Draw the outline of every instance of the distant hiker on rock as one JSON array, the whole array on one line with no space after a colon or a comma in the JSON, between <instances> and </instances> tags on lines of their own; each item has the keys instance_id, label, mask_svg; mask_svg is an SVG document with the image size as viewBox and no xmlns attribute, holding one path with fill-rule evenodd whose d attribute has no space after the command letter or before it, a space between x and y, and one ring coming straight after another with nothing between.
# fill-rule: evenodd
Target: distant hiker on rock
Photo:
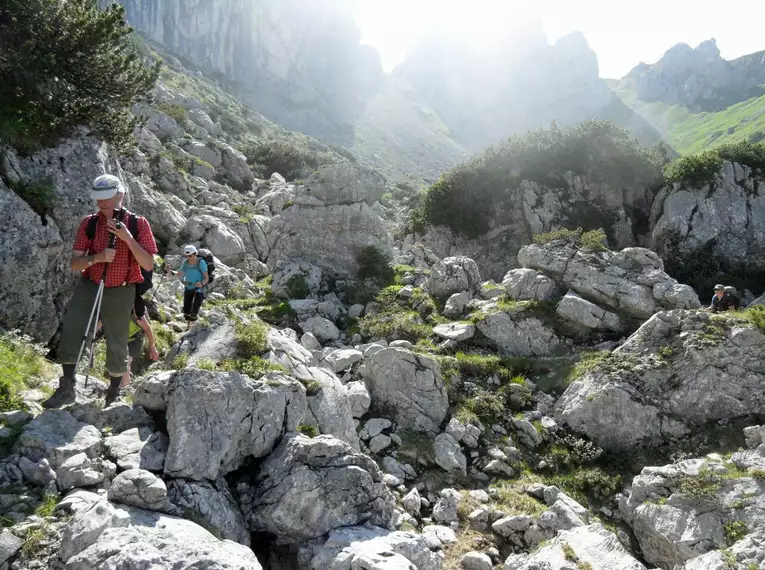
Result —
<instances>
[{"instance_id":1,"label":"distant hiker on rock","mask_svg":"<svg viewBox=\"0 0 765 570\"><path fill-rule=\"evenodd\" d=\"M187 323L187 329L190 328L192 322L198 320L198 314L205 296L205 287L209 283L208 270L208 265L206 261L198 256L198 251L194 245L186 245L183 252L184 260L178 271L173 271L168 268L165 270L170 274L175 275L184 282L185 286L183 305L183 313Z\"/></svg>"},{"instance_id":2,"label":"distant hiker on rock","mask_svg":"<svg viewBox=\"0 0 765 570\"><path fill-rule=\"evenodd\" d=\"M157 246L148 221L122 208L122 203L126 190L118 178L111 175L103 175L96 178L90 191L90 197L97 202L99 212L82 218L73 245L71 269L82 273L82 278L77 285L64 317L60 344L58 350L58 362L62 364L63 374L59 380L59 386L51 397L42 404L46 408L56 408L75 400L75 378L77 365L87 339L100 318L106 338L106 366L111 380L106 397L107 406L116 399L123 374L127 371L129 322L136 295L136 286L144 281L142 270L152 271Z\"/></svg>"},{"instance_id":3,"label":"distant hiker on rock","mask_svg":"<svg viewBox=\"0 0 765 570\"><path fill-rule=\"evenodd\" d=\"M715 292L710 305L707 310L714 313L723 312L731 310L737 310L740 304L738 300L734 295L727 291L725 286L721 284L716 284L714 290Z\"/></svg>"}]
</instances>

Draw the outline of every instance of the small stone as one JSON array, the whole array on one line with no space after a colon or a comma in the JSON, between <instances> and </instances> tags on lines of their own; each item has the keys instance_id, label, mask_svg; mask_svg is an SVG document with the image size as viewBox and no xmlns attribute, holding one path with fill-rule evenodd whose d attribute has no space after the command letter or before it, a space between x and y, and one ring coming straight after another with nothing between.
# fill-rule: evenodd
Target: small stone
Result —
<instances>
[{"instance_id":1,"label":"small stone","mask_svg":"<svg viewBox=\"0 0 765 570\"><path fill-rule=\"evenodd\" d=\"M422 498L416 488L414 488L403 498L402 503L407 512L413 516L419 516L420 510L422 506Z\"/></svg>"},{"instance_id":2,"label":"small stone","mask_svg":"<svg viewBox=\"0 0 765 570\"><path fill-rule=\"evenodd\" d=\"M360 439L366 441L382 433L382 431L391 427L393 422L386 418L372 418L366 422L359 435Z\"/></svg>"},{"instance_id":3,"label":"small stone","mask_svg":"<svg viewBox=\"0 0 765 570\"><path fill-rule=\"evenodd\" d=\"M460 565L463 570L492 570L492 562L488 555L477 552L469 552L460 559Z\"/></svg>"},{"instance_id":4,"label":"small stone","mask_svg":"<svg viewBox=\"0 0 765 570\"><path fill-rule=\"evenodd\" d=\"M488 529L489 511L484 508L478 508L471 512L468 516L468 520L470 527L476 530L481 531L485 531Z\"/></svg>"},{"instance_id":5,"label":"small stone","mask_svg":"<svg viewBox=\"0 0 765 570\"><path fill-rule=\"evenodd\" d=\"M383 481L387 486L392 487L396 487L403 484L403 480L393 475L389 474L383 474Z\"/></svg>"},{"instance_id":6,"label":"small stone","mask_svg":"<svg viewBox=\"0 0 765 570\"><path fill-rule=\"evenodd\" d=\"M466 431L466 427L460 422L455 418L452 418L449 422L446 428L446 432L453 437L456 441L460 442L465 435Z\"/></svg>"},{"instance_id":7,"label":"small stone","mask_svg":"<svg viewBox=\"0 0 765 570\"><path fill-rule=\"evenodd\" d=\"M403 287L398 291L397 296L401 297L402 298L407 299L411 298L413 294L414 288L412 285L407 285Z\"/></svg>"},{"instance_id":8,"label":"small stone","mask_svg":"<svg viewBox=\"0 0 765 570\"><path fill-rule=\"evenodd\" d=\"M513 477L515 474L513 469L508 465L502 461L498 460L491 460L486 466L483 471L491 475L502 475L508 477Z\"/></svg>"},{"instance_id":9,"label":"small stone","mask_svg":"<svg viewBox=\"0 0 765 570\"><path fill-rule=\"evenodd\" d=\"M469 496L474 499L481 503L487 504L490 500L489 494L486 491L478 489L480 490L472 490L469 492Z\"/></svg>"},{"instance_id":10,"label":"small stone","mask_svg":"<svg viewBox=\"0 0 765 570\"><path fill-rule=\"evenodd\" d=\"M405 349L414 347L413 346L413 345L410 341L404 340L396 340L391 342L389 346L392 348L405 348Z\"/></svg>"},{"instance_id":11,"label":"small stone","mask_svg":"<svg viewBox=\"0 0 765 570\"><path fill-rule=\"evenodd\" d=\"M391 445L391 439L388 435L380 434L371 439L369 442L369 448L371 452L377 454L387 448Z\"/></svg>"}]
</instances>

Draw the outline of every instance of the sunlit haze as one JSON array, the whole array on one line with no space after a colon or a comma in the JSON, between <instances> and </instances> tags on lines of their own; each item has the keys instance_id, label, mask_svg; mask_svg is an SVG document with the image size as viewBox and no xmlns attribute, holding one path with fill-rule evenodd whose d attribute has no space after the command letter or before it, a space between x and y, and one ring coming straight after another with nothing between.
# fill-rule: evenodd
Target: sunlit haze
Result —
<instances>
[{"instance_id":1,"label":"sunlit haze","mask_svg":"<svg viewBox=\"0 0 765 570\"><path fill-rule=\"evenodd\" d=\"M362 42L373 46L380 52L384 68L389 71L404 59L407 53L421 38L432 33L439 33L464 40L474 46L479 47L537 18L551 42L573 31L581 31L598 56L601 77L620 78L639 62L654 63L669 48L677 43L684 42L694 47L702 41L714 37L723 56L727 59L765 49L765 37L755 32L765 19L765 0L728 0L722 3L711 0L642 0L638 2L623 2L603 0L538 0L533 2L512 0L355 0L358 6L358 23L362 31Z\"/></svg>"}]
</instances>

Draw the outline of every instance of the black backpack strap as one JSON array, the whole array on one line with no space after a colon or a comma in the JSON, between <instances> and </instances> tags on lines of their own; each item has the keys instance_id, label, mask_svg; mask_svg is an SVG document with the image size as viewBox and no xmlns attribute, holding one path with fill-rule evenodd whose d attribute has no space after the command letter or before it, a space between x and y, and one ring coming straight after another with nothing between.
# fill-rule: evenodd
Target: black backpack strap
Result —
<instances>
[{"instance_id":1,"label":"black backpack strap","mask_svg":"<svg viewBox=\"0 0 765 570\"><path fill-rule=\"evenodd\" d=\"M130 232L137 241L139 237L139 233L138 218L134 213L130 213L128 224L128 228Z\"/></svg>"},{"instance_id":2,"label":"black backpack strap","mask_svg":"<svg viewBox=\"0 0 765 570\"><path fill-rule=\"evenodd\" d=\"M94 239L96 232L99 214L91 214L88 218L88 222L85 231L87 238L92 241Z\"/></svg>"}]
</instances>

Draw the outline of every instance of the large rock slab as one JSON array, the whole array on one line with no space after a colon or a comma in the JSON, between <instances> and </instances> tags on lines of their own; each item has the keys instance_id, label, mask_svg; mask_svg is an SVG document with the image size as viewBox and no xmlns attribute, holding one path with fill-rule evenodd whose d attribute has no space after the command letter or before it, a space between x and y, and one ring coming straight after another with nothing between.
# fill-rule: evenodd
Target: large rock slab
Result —
<instances>
[{"instance_id":1,"label":"large rock slab","mask_svg":"<svg viewBox=\"0 0 765 570\"><path fill-rule=\"evenodd\" d=\"M511 356L545 356L554 353L561 344L560 340L553 329L538 318L527 314L522 308L508 312L499 311L489 314L477 323L478 330L489 340L496 350L503 354Z\"/></svg>"},{"instance_id":2,"label":"large rock slab","mask_svg":"<svg viewBox=\"0 0 765 570\"><path fill-rule=\"evenodd\" d=\"M437 433L448 412L449 404L445 385L442 379L439 366L433 359L401 349L393 348L386 348L365 359L363 364L359 369L359 374L369 389L372 400L372 409L392 419L403 429L411 428L417 430Z\"/></svg>"},{"instance_id":3,"label":"large rock slab","mask_svg":"<svg viewBox=\"0 0 765 570\"><path fill-rule=\"evenodd\" d=\"M463 291L476 291L480 286L481 280L479 268L475 261L467 257L447 257L432 267L430 276L425 284L425 288L433 297L445 298Z\"/></svg>"},{"instance_id":4,"label":"large rock slab","mask_svg":"<svg viewBox=\"0 0 765 570\"><path fill-rule=\"evenodd\" d=\"M765 489L761 480L756 479L743 472L737 472L732 465L715 456L702 459L691 459L660 467L646 467L633 480L630 493L620 500L620 510L626 521L630 523L646 560L652 564L663 568L682 567L685 563L714 550L724 549L748 538L765 524ZM698 563L685 568L699 568ZM759 550L764 557L765 550L760 546ZM737 532L731 534L731 527Z\"/></svg>"},{"instance_id":5,"label":"large rock slab","mask_svg":"<svg viewBox=\"0 0 765 570\"><path fill-rule=\"evenodd\" d=\"M332 531L327 540L311 560L310 570L342 570L350 568L364 568L370 570L405 570L413 568L420 570L440 570L443 554L430 550L428 538L409 532L392 532L381 528L350 527Z\"/></svg>"},{"instance_id":6,"label":"large rock slab","mask_svg":"<svg viewBox=\"0 0 765 570\"><path fill-rule=\"evenodd\" d=\"M646 570L645 566L634 558L621 544L615 535L598 523L558 533L557 537L531 555L511 555L505 562L503 570L565 570L587 568L594 570Z\"/></svg>"},{"instance_id":7,"label":"large rock slab","mask_svg":"<svg viewBox=\"0 0 765 570\"><path fill-rule=\"evenodd\" d=\"M203 481L198 482L179 479L172 480L167 485L168 500L188 518L202 518L206 523L206 527L214 529L217 535L222 538L234 541L246 546L250 546L250 534L246 526L242 513L232 495L224 478L219 478L215 482Z\"/></svg>"},{"instance_id":8,"label":"large rock slab","mask_svg":"<svg viewBox=\"0 0 765 570\"><path fill-rule=\"evenodd\" d=\"M354 276L358 271L357 255L364 247L375 246L388 255L392 249L392 237L386 223L375 209L365 202L351 204L341 204L322 206L296 205L286 209L273 219L268 227L267 238L269 247L268 266L274 271L289 260L301 259L321 268L326 277L341 277Z\"/></svg>"},{"instance_id":9,"label":"large rock slab","mask_svg":"<svg viewBox=\"0 0 765 570\"><path fill-rule=\"evenodd\" d=\"M101 450L103 442L102 436L95 427L76 421L66 410L50 410L41 414L31 422L25 425L14 447L15 452L35 462L46 458L54 472L68 459L78 454L83 453L91 459L95 459Z\"/></svg>"},{"instance_id":10,"label":"large rock slab","mask_svg":"<svg viewBox=\"0 0 765 570\"><path fill-rule=\"evenodd\" d=\"M655 252L642 248L628 248L618 252L589 253L566 240L555 240L545 245L528 245L519 251L518 260L524 267L542 272L560 282L580 296L600 306L633 318L646 319L662 308L670 309L683 308L695 309L701 306L697 294L688 286L679 284L665 273L663 261Z\"/></svg>"},{"instance_id":11,"label":"large rock slab","mask_svg":"<svg viewBox=\"0 0 765 570\"><path fill-rule=\"evenodd\" d=\"M216 479L219 474L226 474L238 468L248 456L261 457L268 454L285 431L294 431L305 415L307 405L303 385L282 373L270 373L257 381L236 372L221 373L195 369L184 369L167 377L167 429L170 441L163 470L168 477L194 479Z\"/></svg>"},{"instance_id":12,"label":"large rock slab","mask_svg":"<svg viewBox=\"0 0 765 570\"><path fill-rule=\"evenodd\" d=\"M508 297L517 301L531 300L548 301L553 300L557 294L557 287L554 281L548 277L532 269L513 269L508 272L502 280L502 284Z\"/></svg>"},{"instance_id":13,"label":"large rock slab","mask_svg":"<svg viewBox=\"0 0 765 570\"><path fill-rule=\"evenodd\" d=\"M240 500L249 528L255 532L265 532L275 537L277 542L294 544L322 536L334 529L368 522L379 526L390 527L394 501L382 480L382 474L372 459L356 452L346 443L329 436L307 437L298 435L288 437L265 459L251 487L242 494Z\"/></svg>"},{"instance_id":14,"label":"large rock slab","mask_svg":"<svg viewBox=\"0 0 765 570\"><path fill-rule=\"evenodd\" d=\"M167 488L165 482L154 474L148 471L139 469L130 469L119 474L114 480L108 492L108 499L113 502L149 510L164 512L172 510L167 498Z\"/></svg>"},{"instance_id":15,"label":"large rock slab","mask_svg":"<svg viewBox=\"0 0 765 570\"><path fill-rule=\"evenodd\" d=\"M621 330L622 326L621 320L617 314L603 309L572 292L568 292L557 306L556 313L575 327L586 330L608 330L617 332Z\"/></svg>"},{"instance_id":16,"label":"large rock slab","mask_svg":"<svg viewBox=\"0 0 765 570\"><path fill-rule=\"evenodd\" d=\"M168 437L160 432L152 432L148 427L130 429L117 435L105 438L104 445L109 456L114 459L120 469L142 469L150 471L163 472L165 457L169 443Z\"/></svg>"},{"instance_id":17,"label":"large rock slab","mask_svg":"<svg viewBox=\"0 0 765 570\"><path fill-rule=\"evenodd\" d=\"M659 313L651 318L605 361L572 383L555 405L556 421L585 434L604 448L612 450L628 450L640 445L673 441L696 427L712 422L751 415L762 415L765 409L765 335L749 323L734 316L716 316L703 312L679 310Z\"/></svg>"},{"instance_id":18,"label":"large rock slab","mask_svg":"<svg viewBox=\"0 0 765 570\"><path fill-rule=\"evenodd\" d=\"M352 446L355 450L359 451L359 444L353 419L352 401L346 389L334 373L316 367L308 369L312 376L311 393L307 396L308 408L305 423L318 426L320 433L333 436L344 441Z\"/></svg>"},{"instance_id":19,"label":"large rock slab","mask_svg":"<svg viewBox=\"0 0 765 570\"><path fill-rule=\"evenodd\" d=\"M226 540L219 540L209 532L193 522L159 513L129 507L117 508L103 500L87 511L77 514L67 525L64 530L60 554L66 570L145 570L149 568L170 568L181 570L204 568L219 570L263 570L253 552L245 546Z\"/></svg>"}]
</instances>

